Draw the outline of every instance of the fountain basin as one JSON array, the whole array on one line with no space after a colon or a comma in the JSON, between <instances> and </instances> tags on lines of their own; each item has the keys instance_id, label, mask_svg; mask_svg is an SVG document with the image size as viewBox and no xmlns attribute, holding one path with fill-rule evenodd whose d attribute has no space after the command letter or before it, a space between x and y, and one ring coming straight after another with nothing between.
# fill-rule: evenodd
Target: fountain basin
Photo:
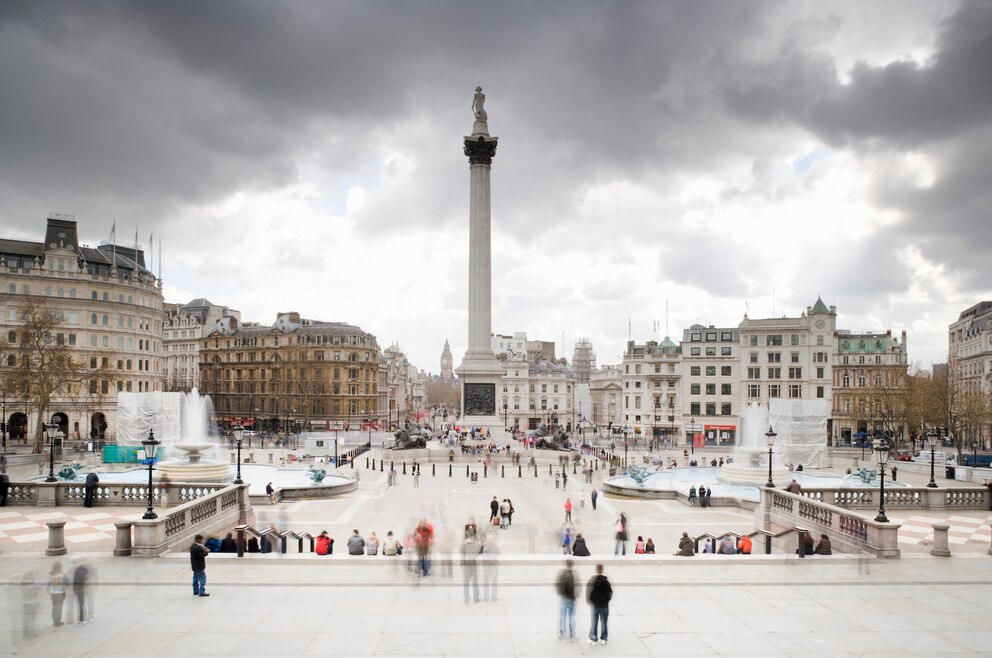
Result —
<instances>
[{"instance_id":1,"label":"fountain basin","mask_svg":"<svg viewBox=\"0 0 992 658\"><path fill-rule=\"evenodd\" d=\"M223 482L232 480L232 469L229 463L212 460L202 461L198 459L195 463L182 460L166 460L156 463L155 468L159 478L165 477L173 481L190 482Z\"/></svg>"}]
</instances>

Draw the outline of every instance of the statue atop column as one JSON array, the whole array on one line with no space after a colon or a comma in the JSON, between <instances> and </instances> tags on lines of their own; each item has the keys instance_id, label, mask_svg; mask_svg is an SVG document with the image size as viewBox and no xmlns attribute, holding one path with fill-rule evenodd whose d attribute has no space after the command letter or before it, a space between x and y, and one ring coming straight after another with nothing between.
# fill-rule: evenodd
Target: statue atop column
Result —
<instances>
[{"instance_id":1,"label":"statue atop column","mask_svg":"<svg viewBox=\"0 0 992 658\"><path fill-rule=\"evenodd\" d=\"M487 114L484 108L485 96L481 86L477 86L475 92L472 107L475 119L478 121L487 121Z\"/></svg>"}]
</instances>

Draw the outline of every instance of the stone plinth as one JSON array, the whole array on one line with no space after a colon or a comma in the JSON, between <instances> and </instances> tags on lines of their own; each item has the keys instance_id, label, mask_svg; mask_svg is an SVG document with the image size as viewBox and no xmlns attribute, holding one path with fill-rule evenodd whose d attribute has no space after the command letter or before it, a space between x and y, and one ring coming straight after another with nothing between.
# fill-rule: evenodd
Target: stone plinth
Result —
<instances>
[{"instance_id":1,"label":"stone plinth","mask_svg":"<svg viewBox=\"0 0 992 658\"><path fill-rule=\"evenodd\" d=\"M942 557L950 557L951 553L949 549L948 536L949 525L945 524L933 524L933 543L930 552L931 555Z\"/></svg>"},{"instance_id":2,"label":"stone plinth","mask_svg":"<svg viewBox=\"0 0 992 658\"><path fill-rule=\"evenodd\" d=\"M47 523L49 531L49 541L48 546L45 552L46 556L58 556L65 555L67 551L64 540L64 533L65 521L51 521Z\"/></svg>"}]
</instances>

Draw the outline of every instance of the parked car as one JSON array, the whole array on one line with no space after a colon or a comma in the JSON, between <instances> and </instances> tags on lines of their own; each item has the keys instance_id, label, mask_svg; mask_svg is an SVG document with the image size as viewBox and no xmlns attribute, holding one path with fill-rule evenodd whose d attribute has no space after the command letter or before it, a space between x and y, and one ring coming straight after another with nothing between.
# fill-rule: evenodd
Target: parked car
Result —
<instances>
[{"instance_id":1,"label":"parked car","mask_svg":"<svg viewBox=\"0 0 992 658\"><path fill-rule=\"evenodd\" d=\"M895 459L898 461L904 461L908 462L910 461L914 461L913 455L910 451L902 450L897 451Z\"/></svg>"}]
</instances>

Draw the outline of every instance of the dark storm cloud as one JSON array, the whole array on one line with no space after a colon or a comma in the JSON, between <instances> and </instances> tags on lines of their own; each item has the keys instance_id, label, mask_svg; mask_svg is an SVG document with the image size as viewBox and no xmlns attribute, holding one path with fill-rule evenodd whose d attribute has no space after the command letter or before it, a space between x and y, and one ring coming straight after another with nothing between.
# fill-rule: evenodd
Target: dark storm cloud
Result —
<instances>
[{"instance_id":1,"label":"dark storm cloud","mask_svg":"<svg viewBox=\"0 0 992 658\"><path fill-rule=\"evenodd\" d=\"M541 190L520 184L520 203L535 202L574 182L576 172L595 178L621 177L674 162L686 167L693 158L711 157L703 136L694 143L674 121L686 108L676 92L664 90L686 58L706 59L708 47L756 21L758 6L730 4L715 12L711 3L460 3L272 2L67 3L7 3L0 11L0 88L13 91L0 106L0 144L6 153L0 165L0 209L10 214L53 207L84 214L170 217L177 206L220 200L237 189L278 187L299 177L303 150L311 149L332 174L347 176L364 167L368 152L353 146L414 115L428 115L436 126L466 127L471 88L480 82L490 89L494 129L516 137L517 161L535 164L514 169L532 181L534 165L549 171L568 167L571 177L549 175ZM404 222L450 215L441 199L426 200L437 205ZM457 148L458 128L434 148ZM350 145L335 150L343 135ZM425 178L420 186L438 184Z\"/></svg>"}]
</instances>

